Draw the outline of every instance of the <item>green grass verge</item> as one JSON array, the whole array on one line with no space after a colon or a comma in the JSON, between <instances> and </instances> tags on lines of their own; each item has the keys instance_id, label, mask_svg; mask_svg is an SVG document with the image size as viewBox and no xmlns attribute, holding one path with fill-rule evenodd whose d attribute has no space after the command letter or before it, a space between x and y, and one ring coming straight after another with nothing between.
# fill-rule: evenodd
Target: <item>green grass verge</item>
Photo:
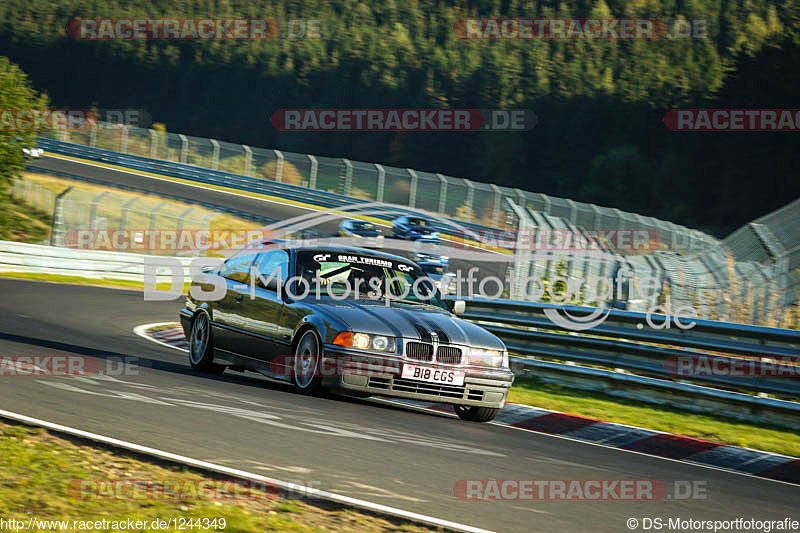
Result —
<instances>
[{"instance_id":1,"label":"green grass verge","mask_svg":"<svg viewBox=\"0 0 800 533\"><path fill-rule=\"evenodd\" d=\"M645 404L638 401L615 397L607 394L576 389L517 377L509 395L509 401L606 421L638 426L659 431L680 434L692 437L800 457L800 433L784 428L752 424L729 418L696 413L669 407Z\"/></svg>"},{"instance_id":2,"label":"green grass verge","mask_svg":"<svg viewBox=\"0 0 800 533\"><path fill-rule=\"evenodd\" d=\"M312 505L303 501L269 497L214 500L205 499L190 490L172 491L169 498L144 499L138 498L100 498L78 489L80 480L104 484L109 487L108 481L148 481L160 487L204 487L196 484L215 480L188 469L145 461L139 457L58 437L40 429L0 423L0 517L27 522L30 517L40 520L124 521L128 519L152 522L156 519L226 519L225 533L264 532L370 531L415 532L431 530L400 521L389 520L350 509ZM142 531L159 531L148 527ZM121 493L109 492L110 497Z\"/></svg>"},{"instance_id":3,"label":"green grass verge","mask_svg":"<svg viewBox=\"0 0 800 533\"><path fill-rule=\"evenodd\" d=\"M0 240L6 240L33 243L39 243L49 238L51 227L50 216L26 204L12 201L8 196L0 195Z\"/></svg>"}]
</instances>

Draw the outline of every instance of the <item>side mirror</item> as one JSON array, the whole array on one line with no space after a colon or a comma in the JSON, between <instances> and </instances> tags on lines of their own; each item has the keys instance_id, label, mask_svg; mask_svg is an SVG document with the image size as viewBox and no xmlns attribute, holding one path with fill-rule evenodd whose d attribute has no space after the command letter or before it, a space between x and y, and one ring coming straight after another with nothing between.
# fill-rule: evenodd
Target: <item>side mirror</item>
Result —
<instances>
[{"instance_id":1,"label":"side mirror","mask_svg":"<svg viewBox=\"0 0 800 533\"><path fill-rule=\"evenodd\" d=\"M463 300L456 300L453 305L453 313L457 315L461 315L464 314L466 306L466 302Z\"/></svg>"}]
</instances>

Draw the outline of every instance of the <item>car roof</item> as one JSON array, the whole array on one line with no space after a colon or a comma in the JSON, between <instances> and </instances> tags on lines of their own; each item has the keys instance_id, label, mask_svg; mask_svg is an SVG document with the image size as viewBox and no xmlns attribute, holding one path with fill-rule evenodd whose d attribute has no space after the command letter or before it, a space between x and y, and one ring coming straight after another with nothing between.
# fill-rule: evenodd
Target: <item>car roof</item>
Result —
<instances>
[{"instance_id":1,"label":"car roof","mask_svg":"<svg viewBox=\"0 0 800 533\"><path fill-rule=\"evenodd\" d=\"M408 263L414 263L407 258L397 255L380 252L370 249L356 247L336 246L321 246L319 247L297 248L292 249L297 252L306 251L311 251L345 253L365 255L386 259Z\"/></svg>"}]
</instances>

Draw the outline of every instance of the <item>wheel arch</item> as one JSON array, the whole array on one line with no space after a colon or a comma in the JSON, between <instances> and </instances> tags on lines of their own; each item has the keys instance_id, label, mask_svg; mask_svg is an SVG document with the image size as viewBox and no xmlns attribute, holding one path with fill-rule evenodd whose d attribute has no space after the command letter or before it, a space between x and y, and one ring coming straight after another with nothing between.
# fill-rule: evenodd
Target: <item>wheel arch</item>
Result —
<instances>
[{"instance_id":1,"label":"wheel arch","mask_svg":"<svg viewBox=\"0 0 800 533\"><path fill-rule=\"evenodd\" d=\"M314 331L317 335L320 342L320 349L322 349L325 342L325 337L314 322L310 321L303 321L296 328L292 338L291 345L292 354L294 353L301 338L308 331Z\"/></svg>"}]
</instances>

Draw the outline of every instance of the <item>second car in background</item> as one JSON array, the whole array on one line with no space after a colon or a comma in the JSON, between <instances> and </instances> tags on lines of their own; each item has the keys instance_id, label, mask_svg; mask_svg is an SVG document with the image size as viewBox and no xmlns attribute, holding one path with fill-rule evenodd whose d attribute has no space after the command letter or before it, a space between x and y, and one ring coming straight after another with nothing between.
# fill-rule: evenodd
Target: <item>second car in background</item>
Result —
<instances>
[{"instance_id":1,"label":"second car in background","mask_svg":"<svg viewBox=\"0 0 800 533\"><path fill-rule=\"evenodd\" d=\"M420 217L403 215L393 220L392 227L392 234L394 238L409 240L415 240L425 238L431 238L435 239L439 237L438 232L434 231L431 225L430 221Z\"/></svg>"}]
</instances>

